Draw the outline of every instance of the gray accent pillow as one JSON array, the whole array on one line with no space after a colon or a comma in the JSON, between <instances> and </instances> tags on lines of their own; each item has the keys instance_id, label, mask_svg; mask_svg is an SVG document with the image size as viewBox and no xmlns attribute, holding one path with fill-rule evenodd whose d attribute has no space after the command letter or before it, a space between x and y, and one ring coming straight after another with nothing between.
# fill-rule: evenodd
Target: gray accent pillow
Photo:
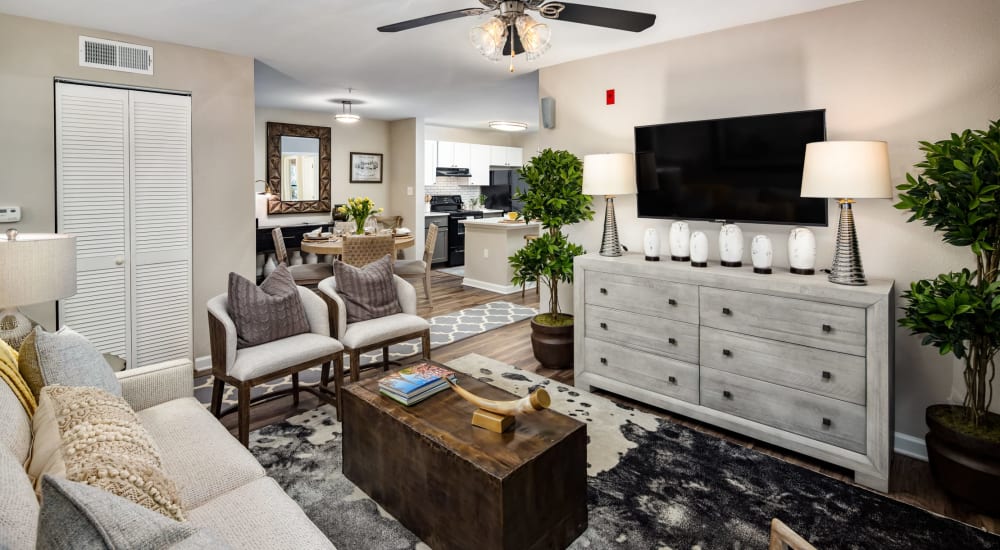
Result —
<instances>
[{"instance_id":1,"label":"gray accent pillow","mask_svg":"<svg viewBox=\"0 0 1000 550\"><path fill-rule=\"evenodd\" d=\"M42 387L52 385L96 387L117 396L121 396L121 386L112 369L103 356L86 338L68 327L64 327L55 333L47 332L37 325L21 345L18 369L37 399Z\"/></svg>"},{"instance_id":2,"label":"gray accent pillow","mask_svg":"<svg viewBox=\"0 0 1000 550\"><path fill-rule=\"evenodd\" d=\"M347 322L352 323L383 317L402 312L393 277L391 256L387 255L360 268L338 261L334 261L334 274L338 293L345 302Z\"/></svg>"},{"instance_id":3,"label":"gray accent pillow","mask_svg":"<svg viewBox=\"0 0 1000 550\"><path fill-rule=\"evenodd\" d=\"M237 348L254 346L311 331L301 300L297 286L288 268L284 264L280 264L259 286L236 273L230 273L228 284L228 310L237 328Z\"/></svg>"},{"instance_id":4,"label":"gray accent pillow","mask_svg":"<svg viewBox=\"0 0 1000 550\"><path fill-rule=\"evenodd\" d=\"M38 525L37 550L104 549L193 550L225 549L230 547L207 532L185 523L175 521L120 497L97 488L62 478L45 475L42 481L42 502Z\"/></svg>"}]
</instances>

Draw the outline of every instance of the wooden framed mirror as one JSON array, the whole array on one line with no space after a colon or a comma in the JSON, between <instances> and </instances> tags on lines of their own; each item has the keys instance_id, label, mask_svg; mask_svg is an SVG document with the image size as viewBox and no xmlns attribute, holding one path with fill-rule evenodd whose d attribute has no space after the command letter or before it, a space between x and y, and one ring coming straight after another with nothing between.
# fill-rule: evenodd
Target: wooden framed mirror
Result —
<instances>
[{"instance_id":1,"label":"wooden framed mirror","mask_svg":"<svg viewBox=\"0 0 1000 550\"><path fill-rule=\"evenodd\" d=\"M268 200L268 214L327 213L331 212L331 129L326 127L267 122L267 174L266 189L270 196Z\"/></svg>"}]
</instances>

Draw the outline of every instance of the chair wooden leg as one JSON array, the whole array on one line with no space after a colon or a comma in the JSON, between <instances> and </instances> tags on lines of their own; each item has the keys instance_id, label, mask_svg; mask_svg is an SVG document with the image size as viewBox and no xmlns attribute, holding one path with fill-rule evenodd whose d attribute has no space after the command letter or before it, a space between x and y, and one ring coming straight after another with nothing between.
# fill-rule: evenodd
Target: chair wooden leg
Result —
<instances>
[{"instance_id":1,"label":"chair wooden leg","mask_svg":"<svg viewBox=\"0 0 1000 550\"><path fill-rule=\"evenodd\" d=\"M422 345L422 355L424 359L431 360L431 351L430 330L428 329L422 333L421 337Z\"/></svg>"},{"instance_id":2,"label":"chair wooden leg","mask_svg":"<svg viewBox=\"0 0 1000 550\"><path fill-rule=\"evenodd\" d=\"M350 357L351 365L350 376L351 382L356 382L359 380L360 362L360 351L352 349L350 352Z\"/></svg>"},{"instance_id":3,"label":"chair wooden leg","mask_svg":"<svg viewBox=\"0 0 1000 550\"><path fill-rule=\"evenodd\" d=\"M389 347L385 345L382 349L382 363L383 371L388 371L389 367Z\"/></svg>"},{"instance_id":4,"label":"chair wooden leg","mask_svg":"<svg viewBox=\"0 0 1000 550\"><path fill-rule=\"evenodd\" d=\"M338 421L342 421L342 397L343 375L343 356L341 355L332 362L335 370L334 376L336 407L336 417ZM330 366L326 363L326 367Z\"/></svg>"},{"instance_id":5,"label":"chair wooden leg","mask_svg":"<svg viewBox=\"0 0 1000 550\"><path fill-rule=\"evenodd\" d=\"M299 403L300 392L299 387L299 373L297 372L292 374L292 387L293 401L293 405L297 407Z\"/></svg>"},{"instance_id":6,"label":"chair wooden leg","mask_svg":"<svg viewBox=\"0 0 1000 550\"><path fill-rule=\"evenodd\" d=\"M330 363L329 362L322 364L321 371L321 376L320 385L324 387L328 386L330 378Z\"/></svg>"},{"instance_id":7,"label":"chair wooden leg","mask_svg":"<svg viewBox=\"0 0 1000 550\"><path fill-rule=\"evenodd\" d=\"M428 301L429 305L433 306L430 290L431 283L430 282L430 270L429 268L425 271L424 284L424 288L426 297Z\"/></svg>"},{"instance_id":8,"label":"chair wooden leg","mask_svg":"<svg viewBox=\"0 0 1000 550\"><path fill-rule=\"evenodd\" d=\"M250 392L251 386L246 383L240 383L238 387L238 431L240 443L247 447L249 442L249 426Z\"/></svg>"},{"instance_id":9,"label":"chair wooden leg","mask_svg":"<svg viewBox=\"0 0 1000 550\"><path fill-rule=\"evenodd\" d=\"M214 416L218 418L221 413L221 408L225 387L225 381L216 377L213 382L213 390L211 407L211 411Z\"/></svg>"}]
</instances>

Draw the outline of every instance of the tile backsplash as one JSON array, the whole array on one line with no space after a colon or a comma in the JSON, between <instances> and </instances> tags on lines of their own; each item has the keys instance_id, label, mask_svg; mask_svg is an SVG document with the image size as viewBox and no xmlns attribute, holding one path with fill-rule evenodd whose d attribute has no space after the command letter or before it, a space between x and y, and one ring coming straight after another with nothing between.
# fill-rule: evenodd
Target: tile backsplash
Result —
<instances>
[{"instance_id":1,"label":"tile backsplash","mask_svg":"<svg viewBox=\"0 0 1000 550\"><path fill-rule=\"evenodd\" d=\"M468 203L470 199L477 197L481 194L480 187L467 185L468 178L450 177L440 176L436 178L433 186L425 186L425 193L432 195L461 195L463 202Z\"/></svg>"}]
</instances>

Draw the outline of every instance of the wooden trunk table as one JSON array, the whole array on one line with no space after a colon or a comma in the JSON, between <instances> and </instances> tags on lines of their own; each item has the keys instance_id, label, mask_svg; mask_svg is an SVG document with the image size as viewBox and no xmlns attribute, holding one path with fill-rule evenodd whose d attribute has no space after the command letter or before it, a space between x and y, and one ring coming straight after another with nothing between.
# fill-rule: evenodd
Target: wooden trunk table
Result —
<instances>
[{"instance_id":1,"label":"wooden trunk table","mask_svg":"<svg viewBox=\"0 0 1000 550\"><path fill-rule=\"evenodd\" d=\"M518 416L514 429L499 435L470 425L474 406L449 389L409 408L379 394L376 378L347 386L343 390L343 471L346 476L434 550L533 550L566 548L587 527L586 425L551 410ZM457 372L461 386L488 399L516 399L514 395Z\"/></svg>"}]
</instances>

